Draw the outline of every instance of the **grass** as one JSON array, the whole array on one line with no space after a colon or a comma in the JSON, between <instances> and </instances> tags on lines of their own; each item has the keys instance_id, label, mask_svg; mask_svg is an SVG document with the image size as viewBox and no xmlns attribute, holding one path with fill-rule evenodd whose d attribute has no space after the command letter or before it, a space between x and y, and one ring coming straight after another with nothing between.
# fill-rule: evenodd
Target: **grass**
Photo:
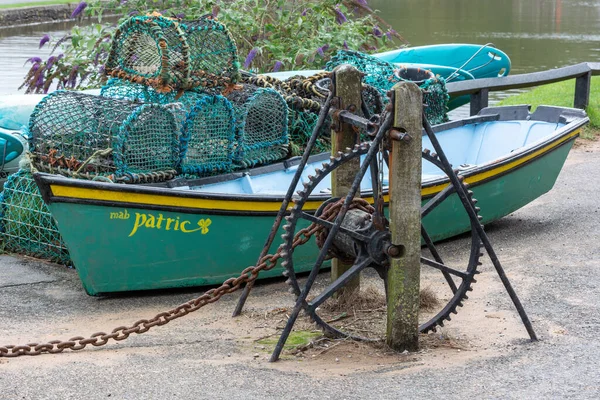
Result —
<instances>
[{"instance_id":1,"label":"grass","mask_svg":"<svg viewBox=\"0 0 600 400\"><path fill-rule=\"evenodd\" d=\"M573 103L575 87L575 79L537 87L530 91L506 98L499 103L499 105L507 105L530 104L533 110L540 105L550 105L568 107L573 107ZM581 137L586 139L595 140L600 134L600 77L593 77L592 79L589 106L587 107L586 111L590 119L590 125L583 130Z\"/></svg>"},{"instance_id":2,"label":"grass","mask_svg":"<svg viewBox=\"0 0 600 400\"><path fill-rule=\"evenodd\" d=\"M289 336L284 346L284 350L291 350L301 346L305 346L309 344L313 340L323 335L322 331L304 331L292 331ZM279 339L279 336L275 337L261 339L256 342L266 347L266 351L270 352L273 351Z\"/></svg>"},{"instance_id":3,"label":"grass","mask_svg":"<svg viewBox=\"0 0 600 400\"><path fill-rule=\"evenodd\" d=\"M0 9L8 9L38 6L56 5L61 4L70 4L68 3L76 4L80 2L73 0L44 0L42 1L36 1L20 3L10 4L6 4L0 5Z\"/></svg>"}]
</instances>

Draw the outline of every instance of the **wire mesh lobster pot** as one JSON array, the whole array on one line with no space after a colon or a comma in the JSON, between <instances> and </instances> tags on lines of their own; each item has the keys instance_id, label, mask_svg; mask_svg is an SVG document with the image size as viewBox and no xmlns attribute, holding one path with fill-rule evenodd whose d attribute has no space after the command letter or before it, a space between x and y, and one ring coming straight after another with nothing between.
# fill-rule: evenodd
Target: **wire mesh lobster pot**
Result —
<instances>
[{"instance_id":1,"label":"wire mesh lobster pot","mask_svg":"<svg viewBox=\"0 0 600 400\"><path fill-rule=\"evenodd\" d=\"M241 89L233 91L226 95L227 99L232 103L235 114L237 146L234 153L234 161L242 167L250 167L260 164L264 164L284 158L288 153L288 107L282 96L275 89L263 88L248 84L243 84Z\"/></svg>"},{"instance_id":2,"label":"wire mesh lobster pot","mask_svg":"<svg viewBox=\"0 0 600 400\"><path fill-rule=\"evenodd\" d=\"M139 84L116 78L111 78L101 89L100 96L105 97L141 103L151 103L164 104L181 103L184 107L186 114L194 106L197 101L203 98L207 94L192 90L187 90L178 93L174 91L163 93L150 86Z\"/></svg>"},{"instance_id":3,"label":"wire mesh lobster pot","mask_svg":"<svg viewBox=\"0 0 600 400\"><path fill-rule=\"evenodd\" d=\"M206 95L193 90L177 92L173 91L164 93L158 91L150 86L139 84L116 78L112 78L101 89L100 95L104 97L130 101L140 103L153 103L167 105L174 114L180 132L187 115L196 102Z\"/></svg>"},{"instance_id":4,"label":"wire mesh lobster pot","mask_svg":"<svg viewBox=\"0 0 600 400\"><path fill-rule=\"evenodd\" d=\"M199 176L232 171L233 166L234 149L236 144L235 137L235 124L234 111L230 102L224 97L220 95L202 95L190 109L183 124L181 140L181 158L180 173Z\"/></svg>"},{"instance_id":5,"label":"wire mesh lobster pot","mask_svg":"<svg viewBox=\"0 0 600 400\"><path fill-rule=\"evenodd\" d=\"M29 169L21 169L16 173L10 176L4 186L4 190L0 196L0 223L3 248L8 251L40 258L66 265L72 265L68 251L58 230L56 223L44 201Z\"/></svg>"},{"instance_id":6,"label":"wire mesh lobster pot","mask_svg":"<svg viewBox=\"0 0 600 400\"><path fill-rule=\"evenodd\" d=\"M423 92L423 101L426 106L424 112L430 123L437 124L447 121L447 103L449 99L444 79L433 75L430 71L418 68L398 67L394 64L360 52L347 50L340 50L326 65L326 69L331 71L336 67L343 64L349 64L366 74L362 82L378 89L382 95L387 97L385 93L396 84L402 81L411 81L418 85Z\"/></svg>"},{"instance_id":7,"label":"wire mesh lobster pot","mask_svg":"<svg viewBox=\"0 0 600 400\"><path fill-rule=\"evenodd\" d=\"M174 114L165 106L158 104L143 104L80 93L59 91L46 96L36 107L30 118L29 130L31 150L39 167L61 168L79 173L112 174L118 177L128 174L147 173L176 170L179 162L179 135Z\"/></svg>"},{"instance_id":8,"label":"wire mesh lobster pot","mask_svg":"<svg viewBox=\"0 0 600 400\"><path fill-rule=\"evenodd\" d=\"M170 109L175 113L181 134L180 141L180 148L181 160L178 172L192 176L204 176L220 172L230 172L233 167L233 150L236 146L235 135L235 119L232 105L224 96L191 91L160 93L151 87L118 79L112 79L101 89L101 96L144 103L170 104Z\"/></svg>"},{"instance_id":9,"label":"wire mesh lobster pot","mask_svg":"<svg viewBox=\"0 0 600 400\"><path fill-rule=\"evenodd\" d=\"M183 23L160 16L139 16L133 17L121 24L115 33L105 70L108 75L151 86L161 92L167 92L181 89L185 90L199 87L208 88L220 88L236 82L239 78L239 62L235 43L230 34L223 24L208 18L204 18L197 21Z\"/></svg>"},{"instance_id":10,"label":"wire mesh lobster pot","mask_svg":"<svg viewBox=\"0 0 600 400\"><path fill-rule=\"evenodd\" d=\"M418 85L423 93L423 102L426 106L424 111L430 123L435 124L446 122L449 120L447 114L447 105L449 98L444 79L434 75L431 71L416 67L410 67L402 66L394 71L395 76L402 81L412 82Z\"/></svg>"}]
</instances>

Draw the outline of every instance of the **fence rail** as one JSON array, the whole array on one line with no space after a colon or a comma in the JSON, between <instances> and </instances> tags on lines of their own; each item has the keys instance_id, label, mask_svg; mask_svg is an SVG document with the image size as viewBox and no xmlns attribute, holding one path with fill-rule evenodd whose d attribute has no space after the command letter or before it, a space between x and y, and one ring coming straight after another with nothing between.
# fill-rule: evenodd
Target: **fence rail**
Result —
<instances>
[{"instance_id":1,"label":"fence rail","mask_svg":"<svg viewBox=\"0 0 600 400\"><path fill-rule=\"evenodd\" d=\"M483 108L487 107L489 102L489 92L538 86L571 79L576 79L574 101L574 107L583 109L588 106L590 93L591 77L596 75L600 75L600 63L584 62L574 65L545 71L494 78L487 78L448 83L447 87L449 94L456 96L466 95L470 95L470 111L471 115L475 115Z\"/></svg>"}]
</instances>

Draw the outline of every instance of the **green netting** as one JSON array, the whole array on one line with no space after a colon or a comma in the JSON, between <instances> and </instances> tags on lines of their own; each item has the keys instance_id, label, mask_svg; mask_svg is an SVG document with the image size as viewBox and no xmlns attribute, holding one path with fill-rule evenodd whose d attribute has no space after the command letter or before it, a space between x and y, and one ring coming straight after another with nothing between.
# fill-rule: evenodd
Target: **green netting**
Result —
<instances>
[{"instance_id":1,"label":"green netting","mask_svg":"<svg viewBox=\"0 0 600 400\"><path fill-rule=\"evenodd\" d=\"M22 169L9 177L0 196L0 224L4 250L49 260L66 265L72 265L68 251L57 228L55 221L42 198L38 187L33 178L29 169Z\"/></svg>"},{"instance_id":2,"label":"green netting","mask_svg":"<svg viewBox=\"0 0 600 400\"><path fill-rule=\"evenodd\" d=\"M239 77L239 62L235 43L224 25L214 20L206 18L196 21L183 23L160 16L137 16L129 19L119 26L114 36L110 53L105 68L108 75L151 86L162 92L200 87L207 88L222 88L237 81Z\"/></svg>"},{"instance_id":3,"label":"green netting","mask_svg":"<svg viewBox=\"0 0 600 400\"><path fill-rule=\"evenodd\" d=\"M182 150L180 172L184 174L191 174L199 176L220 172L228 172L232 170L235 141L235 121L233 108L230 102L222 96L205 95L194 104L190 110L183 125L181 141Z\"/></svg>"},{"instance_id":4,"label":"green netting","mask_svg":"<svg viewBox=\"0 0 600 400\"><path fill-rule=\"evenodd\" d=\"M310 138L318 120L318 113L308 110L296 105L292 104L289 107L288 129L290 140L290 154L293 156L298 156L303 154L307 143ZM331 150L330 130L331 119L329 118L323 125L320 131L312 154L327 152Z\"/></svg>"},{"instance_id":5,"label":"green netting","mask_svg":"<svg viewBox=\"0 0 600 400\"><path fill-rule=\"evenodd\" d=\"M299 75L293 76L283 81L267 76L243 76L245 82L264 87L273 88L282 94L288 106L288 129L290 141L290 155L295 156L303 154L306 145L311 136L317 121L319 112L329 93L331 84L330 73L326 72L307 77ZM375 114L380 114L383 110L381 95L373 86L363 85L362 94L363 100L367 107L368 112L365 116L369 117ZM331 118L328 116L320 131L312 153L314 154L331 151L331 143L330 132ZM371 139L361 131L361 140L366 141Z\"/></svg>"},{"instance_id":6,"label":"green netting","mask_svg":"<svg viewBox=\"0 0 600 400\"><path fill-rule=\"evenodd\" d=\"M179 141L179 132L174 114L168 107L157 104L143 104L80 93L59 91L46 96L36 107L31 115L29 127L30 150L35 156L36 162L83 173L114 174L118 177L130 174L147 173L174 170L178 167L180 158Z\"/></svg>"},{"instance_id":7,"label":"green netting","mask_svg":"<svg viewBox=\"0 0 600 400\"><path fill-rule=\"evenodd\" d=\"M447 104L449 97L445 85L445 81L443 78L434 76L431 72L423 69L402 67L398 68L393 64L375 57L357 51L341 50L326 64L326 69L331 71L336 67L343 64L348 64L353 66L367 75L363 78L363 82L380 90L383 95L397 83L403 81L409 81L414 82L420 87L423 92L423 101L426 106L424 111L430 123L437 124L448 121L447 112ZM428 75L424 80L421 74L426 74Z\"/></svg>"},{"instance_id":8,"label":"green netting","mask_svg":"<svg viewBox=\"0 0 600 400\"><path fill-rule=\"evenodd\" d=\"M234 161L243 167L250 167L260 164L264 164L284 158L288 153L288 108L284 99L275 89L261 88L251 84L242 84L240 88L225 95L232 104L235 111L237 147L235 151Z\"/></svg>"},{"instance_id":9,"label":"green netting","mask_svg":"<svg viewBox=\"0 0 600 400\"><path fill-rule=\"evenodd\" d=\"M221 172L230 172L233 167L233 150L236 146L235 135L235 119L231 103L223 96L190 91L160 93L151 87L118 79L112 79L101 89L101 96L119 99L125 99L142 103L155 103L169 105L177 116L178 127L182 134L180 141L181 145L181 159L179 172L188 176L203 176ZM182 107L175 107L179 102Z\"/></svg>"},{"instance_id":10,"label":"green netting","mask_svg":"<svg viewBox=\"0 0 600 400\"><path fill-rule=\"evenodd\" d=\"M172 92L162 93L150 86L139 84L116 78L111 78L101 89L100 96L142 103L150 103L165 104L180 103L184 106L184 110L187 112L194 106L196 102L207 94L193 90L187 90L179 92Z\"/></svg>"}]
</instances>

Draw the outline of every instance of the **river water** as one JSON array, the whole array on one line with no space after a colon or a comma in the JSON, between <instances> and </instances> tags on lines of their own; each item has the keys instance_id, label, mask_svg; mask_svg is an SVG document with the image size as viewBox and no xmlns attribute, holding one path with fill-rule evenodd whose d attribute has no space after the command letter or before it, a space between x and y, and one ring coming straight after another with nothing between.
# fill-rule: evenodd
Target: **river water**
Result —
<instances>
[{"instance_id":1,"label":"river water","mask_svg":"<svg viewBox=\"0 0 600 400\"><path fill-rule=\"evenodd\" d=\"M585 61L600 61L600 1L558 0L368 0L370 6L381 11L381 15L414 46L444 43L467 43L484 44L490 42L508 54L512 62L511 74L544 70ZM0 94L15 93L29 67L23 64L32 56L49 57L49 48L38 49L40 38L46 33L59 38L71 28L71 22L13 28L0 28L0 73L3 79L0 88Z\"/></svg>"}]
</instances>

